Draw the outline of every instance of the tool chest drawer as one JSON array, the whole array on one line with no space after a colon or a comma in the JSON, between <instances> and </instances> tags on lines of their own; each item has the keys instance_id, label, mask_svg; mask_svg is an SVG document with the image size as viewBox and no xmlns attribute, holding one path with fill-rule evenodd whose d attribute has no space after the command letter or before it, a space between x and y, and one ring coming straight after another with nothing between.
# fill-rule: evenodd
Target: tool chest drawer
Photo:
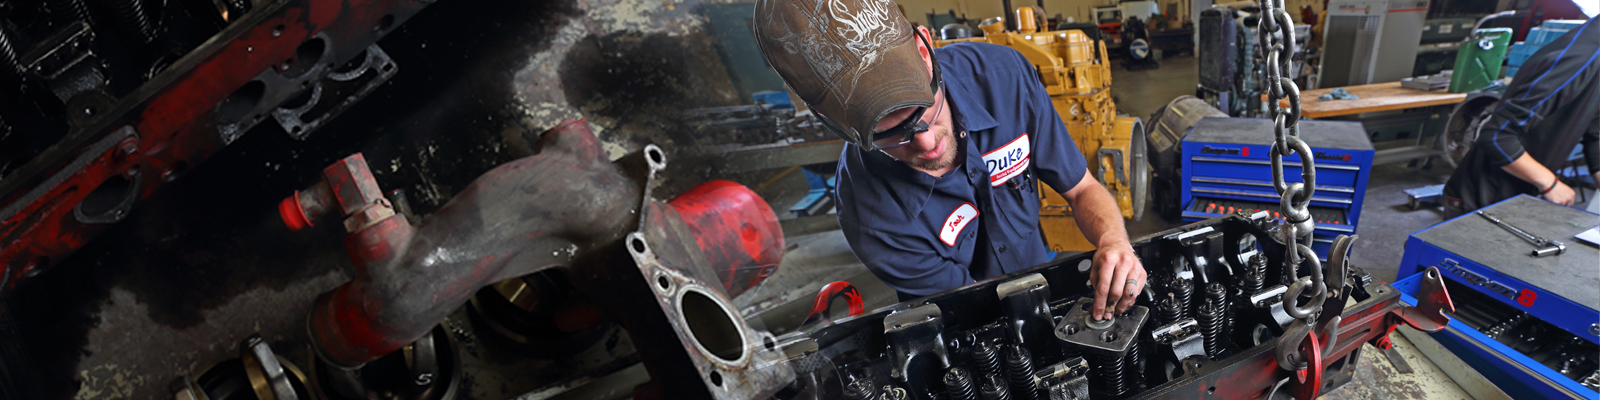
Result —
<instances>
[{"instance_id":1,"label":"tool chest drawer","mask_svg":"<svg viewBox=\"0 0 1600 400\"><path fill-rule=\"evenodd\" d=\"M1268 211L1277 219L1282 219L1280 200L1272 179L1271 153L1274 140L1273 124L1270 120L1250 118L1207 118L1202 119L1184 136L1181 153L1182 217L1185 222L1194 222L1237 211ZM1300 137L1310 146L1314 163L1316 189L1312 194L1309 210L1316 225L1312 246L1321 259L1327 259L1327 251L1337 234L1355 234L1371 168L1374 151L1360 122L1301 120ZM1284 179L1286 183L1302 182L1300 154L1293 154L1283 159Z\"/></svg>"},{"instance_id":2,"label":"tool chest drawer","mask_svg":"<svg viewBox=\"0 0 1600 400\"><path fill-rule=\"evenodd\" d=\"M1455 279L1445 279L1445 285L1456 309L1448 326L1430 336L1513 398L1569 399L1593 399L1600 396L1597 392L1596 359L1600 350L1593 342L1579 337L1470 287ZM1419 273L1407 275L1390 286L1400 291L1403 302L1413 305L1423 276ZM1451 273L1440 268L1441 274L1448 277Z\"/></svg>"}]
</instances>

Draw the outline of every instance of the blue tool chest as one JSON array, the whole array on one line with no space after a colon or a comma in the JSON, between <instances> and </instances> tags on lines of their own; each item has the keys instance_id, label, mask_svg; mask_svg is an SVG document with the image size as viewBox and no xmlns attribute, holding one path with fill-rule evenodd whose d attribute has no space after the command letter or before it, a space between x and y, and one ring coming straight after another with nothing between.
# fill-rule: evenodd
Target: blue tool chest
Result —
<instances>
[{"instance_id":1,"label":"blue tool chest","mask_svg":"<svg viewBox=\"0 0 1600 400\"><path fill-rule=\"evenodd\" d=\"M1398 282L1414 282L1427 266L1436 266L1440 270L1457 310L1448 329L1431 335L1513 397L1536 395L1540 398L1596 398L1600 379L1595 372L1600 363L1600 272L1600 248L1575 240L1574 235L1600 224L1600 215L1550 203L1524 194L1487 207L1483 211L1533 235L1565 243L1565 254L1533 258L1533 245L1473 212L1414 233L1407 241L1397 278ZM1396 287L1405 292L1409 286L1397 283Z\"/></svg>"},{"instance_id":2,"label":"blue tool chest","mask_svg":"<svg viewBox=\"0 0 1600 400\"><path fill-rule=\"evenodd\" d=\"M1270 153L1274 139L1273 124L1270 120L1251 118L1221 118L1207 117L1198 122L1184 137L1182 147L1182 216L1185 222L1194 222L1241 210L1249 212L1268 211L1281 220L1279 197L1273 186ZM1339 234L1355 234L1372 164L1374 150L1361 123L1352 121L1301 120L1300 137L1310 146L1314 155L1317 186L1309 208L1316 225L1311 246L1324 261L1333 239ZM1285 182L1301 182L1300 154L1284 157Z\"/></svg>"}]
</instances>

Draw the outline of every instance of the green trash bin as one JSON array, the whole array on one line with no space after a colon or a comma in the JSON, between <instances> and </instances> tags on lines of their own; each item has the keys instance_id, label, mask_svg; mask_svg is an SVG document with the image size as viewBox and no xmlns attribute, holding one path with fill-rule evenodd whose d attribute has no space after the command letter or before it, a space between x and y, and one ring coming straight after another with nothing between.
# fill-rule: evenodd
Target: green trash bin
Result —
<instances>
[{"instance_id":1,"label":"green trash bin","mask_svg":"<svg viewBox=\"0 0 1600 400\"><path fill-rule=\"evenodd\" d=\"M1485 88L1498 78L1502 64L1510 47L1509 43L1513 35L1513 30L1509 28L1490 28L1475 30L1469 39L1461 43L1456 57L1451 81L1448 88L1450 93L1465 93Z\"/></svg>"}]
</instances>

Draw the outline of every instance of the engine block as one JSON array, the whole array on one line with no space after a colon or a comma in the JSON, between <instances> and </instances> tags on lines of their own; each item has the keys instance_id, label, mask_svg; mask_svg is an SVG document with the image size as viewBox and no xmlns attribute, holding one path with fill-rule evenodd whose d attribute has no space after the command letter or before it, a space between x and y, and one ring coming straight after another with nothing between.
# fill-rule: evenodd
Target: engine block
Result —
<instances>
[{"instance_id":1,"label":"engine block","mask_svg":"<svg viewBox=\"0 0 1600 400\"><path fill-rule=\"evenodd\" d=\"M1330 276L1330 295L1316 329L1300 345L1310 367L1297 373L1279 367L1273 353L1291 321L1279 302L1286 289L1281 268L1285 247L1274 240L1274 222L1263 213L1252 215L1232 214L1149 236L1133 244L1152 281L1133 307L1105 322L1088 318L1093 292L1087 285L1093 253L1085 253L998 278L829 323L806 326L781 338L799 377L779 398L910 399L984 399L1263 398L1289 396L1305 399L1348 382L1365 342L1388 348L1388 333L1401 322L1432 331L1449 321L1440 311L1451 307L1436 270L1432 271L1419 307L1408 307L1399 302L1398 292L1356 268L1344 268L1344 253L1336 254L1328 264L1331 271L1344 271L1342 278Z\"/></svg>"}]
</instances>

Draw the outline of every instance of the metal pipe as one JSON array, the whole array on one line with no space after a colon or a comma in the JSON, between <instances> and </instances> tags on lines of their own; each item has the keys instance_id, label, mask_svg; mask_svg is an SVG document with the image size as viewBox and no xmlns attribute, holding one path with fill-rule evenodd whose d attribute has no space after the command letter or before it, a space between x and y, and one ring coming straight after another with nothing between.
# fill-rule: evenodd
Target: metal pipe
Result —
<instances>
[{"instance_id":1,"label":"metal pipe","mask_svg":"<svg viewBox=\"0 0 1600 400\"><path fill-rule=\"evenodd\" d=\"M290 196L284 203L308 202L282 207L287 221L316 219L304 210L341 210L348 231L346 247L355 265L355 279L319 297L308 321L313 345L320 357L337 366L356 367L419 339L482 286L555 267L587 268L572 261L588 252L617 244L639 224L644 182L626 171L631 159L611 164L584 120L569 120L545 133L536 145L536 154L493 169L476 179L436 212L414 226L394 214L358 155L329 168L326 189L339 206L317 205L317 196ZM747 288L761 281L782 255L781 229L773 212L748 189L731 183L719 183L691 191L672 203L718 275L745 279L727 287ZM658 149L649 157L663 157Z\"/></svg>"}]
</instances>

